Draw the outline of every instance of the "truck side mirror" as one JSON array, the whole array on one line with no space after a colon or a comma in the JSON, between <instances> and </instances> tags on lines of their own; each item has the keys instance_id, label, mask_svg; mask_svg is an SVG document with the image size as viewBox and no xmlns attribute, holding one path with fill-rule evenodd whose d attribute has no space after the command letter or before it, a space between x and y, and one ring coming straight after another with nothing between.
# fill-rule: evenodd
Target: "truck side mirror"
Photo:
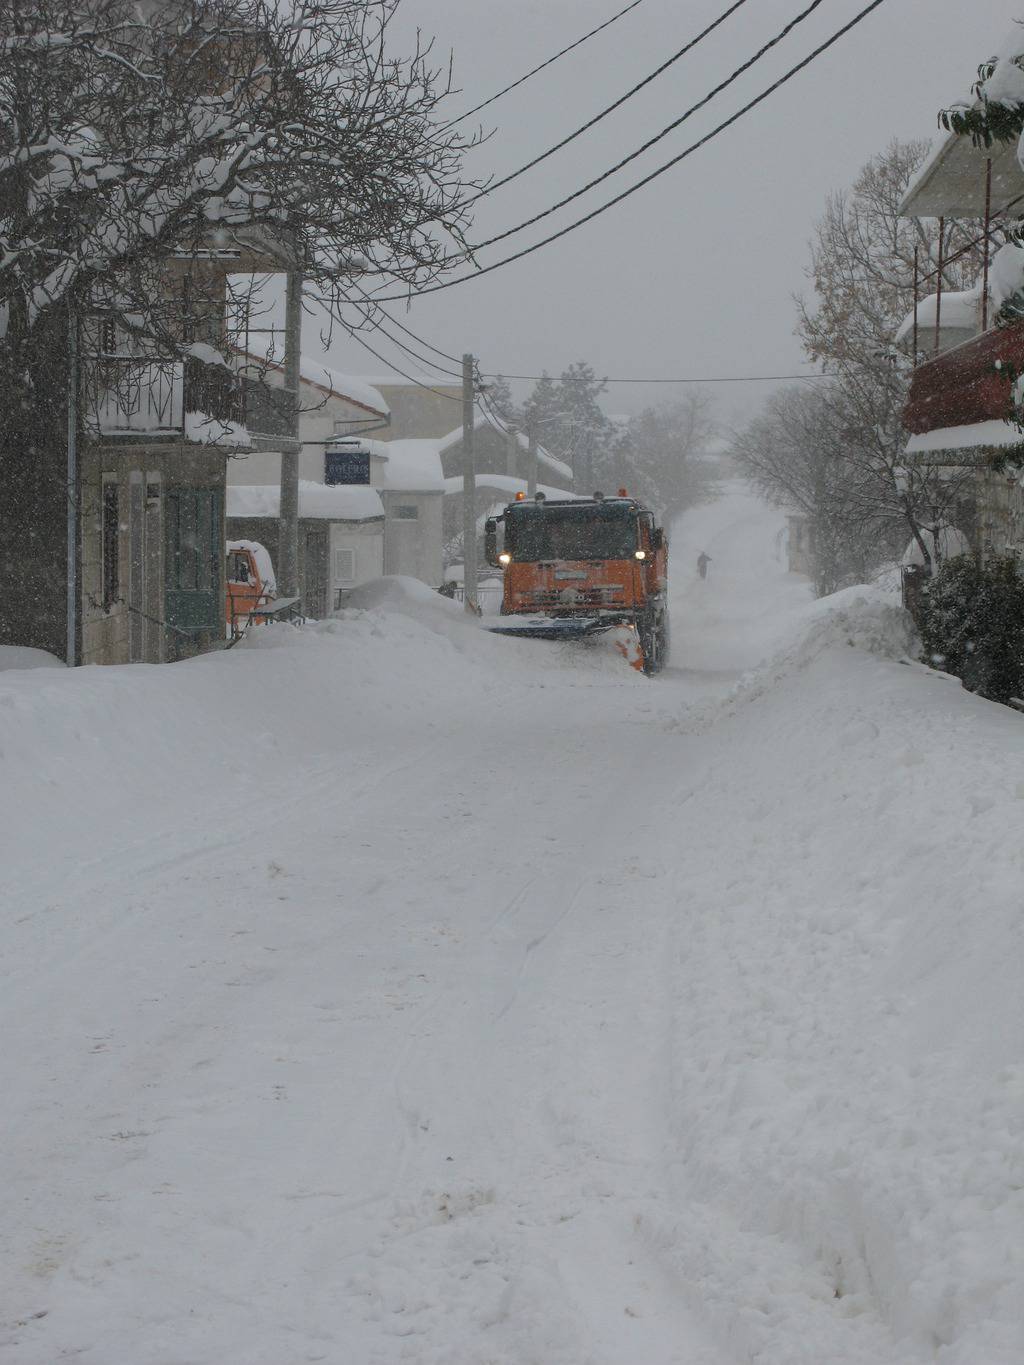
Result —
<instances>
[{"instance_id":1,"label":"truck side mirror","mask_svg":"<svg viewBox=\"0 0 1024 1365\"><path fill-rule=\"evenodd\" d=\"M499 563L497 555L497 520L489 517L485 522L484 531L484 553L487 563L492 566L497 567Z\"/></svg>"},{"instance_id":2,"label":"truck side mirror","mask_svg":"<svg viewBox=\"0 0 1024 1365\"><path fill-rule=\"evenodd\" d=\"M655 551L661 551L665 546L665 538L663 528L654 528L652 535L652 546Z\"/></svg>"}]
</instances>

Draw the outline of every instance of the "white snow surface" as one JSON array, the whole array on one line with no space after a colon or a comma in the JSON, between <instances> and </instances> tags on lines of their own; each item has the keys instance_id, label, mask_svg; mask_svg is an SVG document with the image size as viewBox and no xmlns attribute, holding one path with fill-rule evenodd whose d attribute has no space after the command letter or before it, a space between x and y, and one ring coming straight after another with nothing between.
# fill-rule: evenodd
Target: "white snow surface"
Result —
<instances>
[{"instance_id":1,"label":"white snow surface","mask_svg":"<svg viewBox=\"0 0 1024 1365\"><path fill-rule=\"evenodd\" d=\"M905 454L910 455L918 453L987 447L999 447L1019 445L1024 441L1024 432L1014 423L997 419L991 419L981 422L964 424L959 426L942 428L911 436L906 447Z\"/></svg>"},{"instance_id":2,"label":"white snow surface","mask_svg":"<svg viewBox=\"0 0 1024 1365\"><path fill-rule=\"evenodd\" d=\"M475 474L476 488L492 490L508 494L511 501L518 492L528 494L529 483L516 477L479 471ZM588 495L578 494L568 490L538 483L535 491L542 493L545 498L555 500L572 500L583 499ZM460 495L463 491L463 476L459 475L444 479L444 486L447 493Z\"/></svg>"},{"instance_id":3,"label":"white snow surface","mask_svg":"<svg viewBox=\"0 0 1024 1365\"><path fill-rule=\"evenodd\" d=\"M570 482L573 476L570 466L550 453L544 446L538 443L537 448L537 456L539 463L545 465L558 476ZM508 435L511 431L489 412L478 409L474 419L474 430L488 425L502 435ZM460 425L438 441L438 451L443 453L462 440L463 429ZM529 450L529 440L525 432L516 432L516 443L521 450Z\"/></svg>"},{"instance_id":4,"label":"white snow surface","mask_svg":"<svg viewBox=\"0 0 1024 1365\"><path fill-rule=\"evenodd\" d=\"M380 472L381 486L396 491L415 491L419 492L444 491L445 483L437 439L423 438L404 438L387 442L379 441L371 443L376 452L385 456L387 461Z\"/></svg>"},{"instance_id":5,"label":"white snow surface","mask_svg":"<svg viewBox=\"0 0 1024 1365\"><path fill-rule=\"evenodd\" d=\"M980 330L981 290L980 286L964 291L944 291L941 296L940 327L944 328L976 331ZM917 308L917 324L920 331L934 328L938 306L938 294L930 294L919 301ZM895 333L895 341L900 342L913 333L916 314L911 309Z\"/></svg>"},{"instance_id":6,"label":"white snow surface","mask_svg":"<svg viewBox=\"0 0 1024 1365\"><path fill-rule=\"evenodd\" d=\"M329 394L356 404L384 416L390 415L390 408L377 388L371 383L359 377L342 373L324 364L322 359L303 353L300 357L300 376L303 381L318 386ZM245 360L253 361L258 365L283 375L284 368L283 361L270 351L262 355L257 351L238 348L237 354Z\"/></svg>"},{"instance_id":7,"label":"white snow surface","mask_svg":"<svg viewBox=\"0 0 1024 1365\"><path fill-rule=\"evenodd\" d=\"M383 518L384 511L379 492L371 487L359 485L326 485L312 480L299 480L298 507L300 518L359 521ZM229 485L227 489L226 515L233 518L278 517L280 504L280 489L278 485Z\"/></svg>"},{"instance_id":8,"label":"white snow surface","mask_svg":"<svg viewBox=\"0 0 1024 1365\"><path fill-rule=\"evenodd\" d=\"M65 667L63 660L44 650L21 646L0 645L0 671L57 667L61 668Z\"/></svg>"},{"instance_id":9,"label":"white snow surface","mask_svg":"<svg viewBox=\"0 0 1024 1365\"><path fill-rule=\"evenodd\" d=\"M5 1181L0 1186L0 1361L5 1365L285 1365L305 1361L400 1365L1018 1365L1024 1353L1024 1206L1020 1138L1024 1106L1023 718L906 659L915 648L896 598L867 586L818 602L781 561L783 518L737 489L684 517L671 542L674 663L653 681L629 670L612 649L497 638L421 584L397 578L362 587L342 616L314 627L264 626L235 650L169 666L8 671L0 675L0 824L5 840L0 952ZM701 549L712 557L706 583L694 571Z\"/></svg>"},{"instance_id":10,"label":"white snow surface","mask_svg":"<svg viewBox=\"0 0 1024 1365\"><path fill-rule=\"evenodd\" d=\"M1024 247L1007 242L994 253L990 265L990 287L993 299L997 308L1021 292L1024 287Z\"/></svg>"},{"instance_id":11,"label":"white snow surface","mask_svg":"<svg viewBox=\"0 0 1024 1365\"><path fill-rule=\"evenodd\" d=\"M202 412L197 411L184 413L184 435L187 440L203 444L214 444L226 446L248 447L252 446L252 439L246 427L231 420L212 417Z\"/></svg>"}]
</instances>

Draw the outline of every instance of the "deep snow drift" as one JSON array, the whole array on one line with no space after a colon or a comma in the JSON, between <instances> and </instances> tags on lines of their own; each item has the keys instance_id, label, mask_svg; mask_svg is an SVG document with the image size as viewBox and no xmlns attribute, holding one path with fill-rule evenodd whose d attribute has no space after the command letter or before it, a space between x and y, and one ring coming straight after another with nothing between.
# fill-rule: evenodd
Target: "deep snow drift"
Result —
<instances>
[{"instance_id":1,"label":"deep snow drift","mask_svg":"<svg viewBox=\"0 0 1024 1365\"><path fill-rule=\"evenodd\" d=\"M490 637L443 599L399 581L374 585L345 617L314 628L266 627L250 647L172 667L0 672L0 824L5 842L0 954L5 1178L0 1203L0 1360L11 1365L280 1365L302 1361L440 1365L1016 1365L1024 1355L1022 868L1024 720L911 663L903 616L881 591L859 588L818 604L782 564L778 516L738 492L687 517L672 541L674 665L654 681L627 670L613 651ZM693 569L701 548L713 558L707 583Z\"/></svg>"}]
</instances>

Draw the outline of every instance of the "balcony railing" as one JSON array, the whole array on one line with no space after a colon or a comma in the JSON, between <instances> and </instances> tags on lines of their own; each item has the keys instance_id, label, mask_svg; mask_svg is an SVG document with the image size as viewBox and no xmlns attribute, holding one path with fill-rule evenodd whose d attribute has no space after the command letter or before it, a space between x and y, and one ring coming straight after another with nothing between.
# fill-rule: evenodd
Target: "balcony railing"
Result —
<instances>
[{"instance_id":1,"label":"balcony railing","mask_svg":"<svg viewBox=\"0 0 1024 1365\"><path fill-rule=\"evenodd\" d=\"M211 440L216 442L216 423L232 423L245 428L247 384L231 370L192 358L181 361L148 361L134 357L101 357L87 364L84 407L87 424L100 435L184 436L187 414L200 413L211 420Z\"/></svg>"},{"instance_id":2,"label":"balcony railing","mask_svg":"<svg viewBox=\"0 0 1024 1365\"><path fill-rule=\"evenodd\" d=\"M910 391L903 415L904 428L914 434L922 434L945 428L1010 418L1014 381L1024 373L1024 325L993 328L917 367L913 372Z\"/></svg>"}]
</instances>

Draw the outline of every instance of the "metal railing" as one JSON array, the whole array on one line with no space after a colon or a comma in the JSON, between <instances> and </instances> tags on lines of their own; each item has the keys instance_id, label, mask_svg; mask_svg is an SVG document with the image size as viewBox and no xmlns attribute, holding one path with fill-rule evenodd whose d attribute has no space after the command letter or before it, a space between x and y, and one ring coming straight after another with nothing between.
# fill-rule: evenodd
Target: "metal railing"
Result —
<instances>
[{"instance_id":1,"label":"metal railing","mask_svg":"<svg viewBox=\"0 0 1024 1365\"><path fill-rule=\"evenodd\" d=\"M246 426L247 384L230 369L189 358L183 361L151 360L128 356L101 356L86 364L86 423L101 435L147 434L151 435L184 434L186 414L201 413L214 422L230 422Z\"/></svg>"}]
</instances>

